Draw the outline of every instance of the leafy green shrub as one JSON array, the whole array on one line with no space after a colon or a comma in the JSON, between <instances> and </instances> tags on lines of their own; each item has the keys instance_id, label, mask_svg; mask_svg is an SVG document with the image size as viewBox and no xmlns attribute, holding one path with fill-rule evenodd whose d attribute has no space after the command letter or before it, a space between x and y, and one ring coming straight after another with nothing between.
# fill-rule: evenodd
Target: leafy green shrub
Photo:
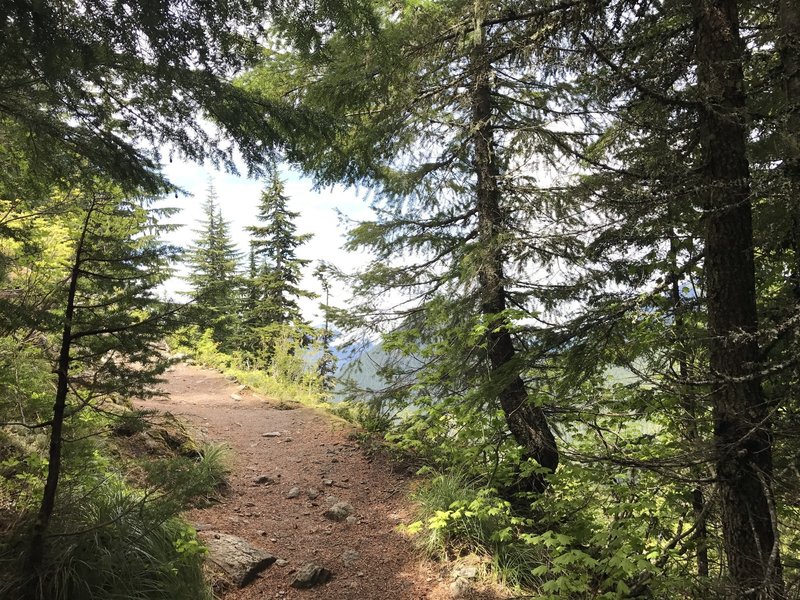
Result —
<instances>
[{"instance_id":1,"label":"leafy green shrub","mask_svg":"<svg viewBox=\"0 0 800 600\"><path fill-rule=\"evenodd\" d=\"M427 482L413 495L417 505L417 521L408 527L413 532L424 532L420 539L426 552L434 556L446 556L452 549L457 552L468 551L487 552L493 546L495 539L508 524L509 508L506 503L493 495L493 490L483 489L476 482L469 479L463 471L450 474L440 474Z\"/></svg>"},{"instance_id":2,"label":"leafy green shrub","mask_svg":"<svg viewBox=\"0 0 800 600\"><path fill-rule=\"evenodd\" d=\"M25 590L35 589L37 598L44 600L183 600L211 599L211 594L203 578L202 563L205 550L195 537L195 532L180 519L170 516L171 508L129 490L119 481L107 481L99 487L85 491L84 495L62 504L49 539L46 558L41 571L33 575L25 570L25 555L27 528L20 529L15 540L7 540L0 549L0 598L19 598Z\"/></svg>"}]
</instances>

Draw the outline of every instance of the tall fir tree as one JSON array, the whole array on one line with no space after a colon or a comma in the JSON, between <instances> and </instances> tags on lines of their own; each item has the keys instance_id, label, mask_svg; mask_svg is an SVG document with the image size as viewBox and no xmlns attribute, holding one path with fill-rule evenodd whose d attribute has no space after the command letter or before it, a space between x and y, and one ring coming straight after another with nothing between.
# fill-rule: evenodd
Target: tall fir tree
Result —
<instances>
[{"instance_id":1,"label":"tall fir tree","mask_svg":"<svg viewBox=\"0 0 800 600\"><path fill-rule=\"evenodd\" d=\"M42 425L50 428L47 475L27 557L29 569L35 573L45 559L48 529L55 511L60 481L67 475L62 460L69 431L81 425L81 413L89 409L100 410L103 403L120 398L145 397L154 393L153 388L168 365L162 358L158 346L174 325L177 307L166 304L158 297L157 290L170 276L179 250L162 242L160 238L166 227L157 222L164 212L148 209L148 200L123 194L119 188L109 184L82 182L90 188L72 190L62 212L55 218L64 224L70 239L62 243L69 248L68 274L56 292L58 304L51 302L35 322L43 333L60 330L60 341L54 358L56 379L52 417ZM26 597L32 600L40 598L34 576Z\"/></svg>"},{"instance_id":2,"label":"tall fir tree","mask_svg":"<svg viewBox=\"0 0 800 600\"><path fill-rule=\"evenodd\" d=\"M240 319L239 291L241 286L241 276L239 272L240 253L231 237L229 224L223 217L214 186L209 182L206 199L203 205L204 218L200 223L200 228L195 231L197 238L189 249L186 261L190 271L186 278L191 287L193 305L187 314L193 323L204 329L209 327L213 332L213 339L224 349L231 349L234 335Z\"/></svg>"},{"instance_id":3,"label":"tall fir tree","mask_svg":"<svg viewBox=\"0 0 800 600\"><path fill-rule=\"evenodd\" d=\"M556 26L567 6L556 5L516 16L511 3L479 3L455 1L401 6L382 22L380 35L352 40L347 35L330 37L324 50L290 68L296 79L286 80L285 56L271 61L247 79L250 85L297 95L298 100L328 112L341 129L335 144L308 142L304 167L325 182L340 181L366 185L376 192L375 219L352 230L350 247L370 250L376 258L356 284L358 299L343 316L348 323L386 334L384 346L407 356L414 365L404 373L394 370L386 398L399 398L394 389L415 389L413 403L435 424L443 412L456 419L479 413L486 416L486 427L503 440L508 432L512 441L497 446L506 458L502 474L519 467L518 490L543 490L547 473L555 470L560 460L546 410L525 381L528 365L519 352L523 345L519 321L534 310L538 288L525 284L526 272L543 257L565 254L556 235L528 244L527 227L540 213L551 219L559 209L545 206L548 196L525 169L544 152L554 152L556 134L545 132L545 117L536 109L546 91L535 86L535 74L517 68L521 61L534 59L535 52L524 42L526 18L544 28Z\"/></svg>"},{"instance_id":4,"label":"tall fir tree","mask_svg":"<svg viewBox=\"0 0 800 600\"><path fill-rule=\"evenodd\" d=\"M297 249L311 238L311 234L297 234L294 220L300 215L288 208L289 199L285 192L284 184L276 172L272 171L266 186L261 195L256 219L263 224L247 227L251 237L251 277L248 283L250 307L244 318L251 344L262 337L268 331L284 326L300 328L306 324L297 301L301 298L314 298L314 294L300 287L303 268L311 261L297 257Z\"/></svg>"}]
</instances>

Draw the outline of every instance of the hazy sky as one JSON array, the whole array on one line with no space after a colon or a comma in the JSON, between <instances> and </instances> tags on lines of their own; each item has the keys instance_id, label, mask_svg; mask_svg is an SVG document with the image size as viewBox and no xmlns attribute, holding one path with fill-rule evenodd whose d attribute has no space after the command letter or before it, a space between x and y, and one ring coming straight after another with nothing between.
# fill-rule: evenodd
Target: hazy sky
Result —
<instances>
[{"instance_id":1,"label":"hazy sky","mask_svg":"<svg viewBox=\"0 0 800 600\"><path fill-rule=\"evenodd\" d=\"M319 293L323 292L312 273L317 261L324 260L348 271L366 262L366 256L342 251L345 238L346 225L340 222L337 210L352 219L363 220L372 216L363 194L357 195L355 190L339 187L314 191L311 181L283 168L281 175L285 182L285 191L290 200L290 210L300 213L296 221L298 233L311 233L314 237L298 250L298 256L313 261L304 271L303 288ZM188 248L194 237L192 229L196 229L202 216L201 206L205 198L209 177L213 181L224 217L231 225L232 238L247 253L249 236L244 227L255 224L258 202L263 185L261 181L217 171L212 168L175 161L164 169L167 176L174 184L187 191L189 195L170 198L165 204L182 210L170 221L185 225L168 237L169 242ZM321 299L311 300L301 299L300 304L306 318L313 324L321 323L319 304ZM347 298L347 291L336 287L335 282L331 294L331 304L341 305ZM168 287L170 294L186 289L186 282L175 280Z\"/></svg>"}]
</instances>

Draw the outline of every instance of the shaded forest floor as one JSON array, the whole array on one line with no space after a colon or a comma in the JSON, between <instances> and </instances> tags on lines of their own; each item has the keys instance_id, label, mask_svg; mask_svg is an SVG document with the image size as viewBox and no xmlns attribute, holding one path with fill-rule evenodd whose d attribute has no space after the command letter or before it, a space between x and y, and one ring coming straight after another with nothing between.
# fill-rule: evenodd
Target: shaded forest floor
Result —
<instances>
[{"instance_id":1,"label":"shaded forest floor","mask_svg":"<svg viewBox=\"0 0 800 600\"><path fill-rule=\"evenodd\" d=\"M190 511L187 518L199 529L236 535L280 559L247 587L225 591L224 600L251 600L256 598L383 599L451 599L449 568L423 560L411 541L395 529L410 520L410 506L407 495L411 482L407 474L396 472L384 457L366 454L351 437L352 426L321 411L295 404L280 403L258 396L215 371L179 364L169 371L164 388L169 397L137 403L137 407L169 412L187 423L199 439L225 443L232 449L232 470L229 489L207 507ZM295 571L310 561L333 571L329 582L305 591L290 587ZM354 508L350 519L337 523L322 515L337 500L349 503ZM493 592L475 588L464 597L497 598Z\"/></svg>"}]
</instances>

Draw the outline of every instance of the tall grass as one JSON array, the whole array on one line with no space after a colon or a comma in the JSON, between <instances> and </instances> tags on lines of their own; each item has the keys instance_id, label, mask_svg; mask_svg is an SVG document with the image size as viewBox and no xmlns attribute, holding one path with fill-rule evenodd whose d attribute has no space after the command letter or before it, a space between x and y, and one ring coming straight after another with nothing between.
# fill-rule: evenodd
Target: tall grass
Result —
<instances>
[{"instance_id":1,"label":"tall grass","mask_svg":"<svg viewBox=\"0 0 800 600\"><path fill-rule=\"evenodd\" d=\"M79 501L64 504L49 538L46 559L39 573L25 572L25 544L27 531L20 530L16 539L6 540L0 550L0 598L20 598L26 590L34 589L39 600L211 600L211 594L204 580L202 568L204 549L195 539L193 530L159 504L127 489L120 481L110 481L88 493Z\"/></svg>"}]
</instances>

